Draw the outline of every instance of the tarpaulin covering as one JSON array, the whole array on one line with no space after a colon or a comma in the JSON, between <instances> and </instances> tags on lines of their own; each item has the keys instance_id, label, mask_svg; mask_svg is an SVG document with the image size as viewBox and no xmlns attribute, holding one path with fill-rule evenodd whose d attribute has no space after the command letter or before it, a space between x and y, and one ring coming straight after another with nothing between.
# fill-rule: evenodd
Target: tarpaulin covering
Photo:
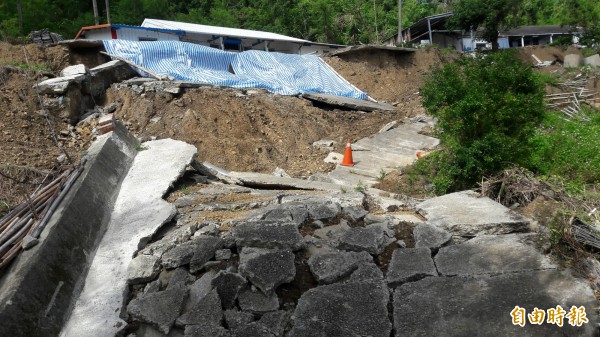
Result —
<instances>
[{"instance_id":1,"label":"tarpaulin covering","mask_svg":"<svg viewBox=\"0 0 600 337\"><path fill-rule=\"evenodd\" d=\"M300 55L261 51L229 52L190 43L175 41L160 41L144 42L121 40L104 40L104 45L107 52L120 57L160 75L167 75L175 79L238 88L263 88L271 92L283 95L295 95L303 93L322 93L359 99L367 99L367 94L359 90L346 81L316 55ZM136 69L140 75L147 75Z\"/></svg>"}]
</instances>

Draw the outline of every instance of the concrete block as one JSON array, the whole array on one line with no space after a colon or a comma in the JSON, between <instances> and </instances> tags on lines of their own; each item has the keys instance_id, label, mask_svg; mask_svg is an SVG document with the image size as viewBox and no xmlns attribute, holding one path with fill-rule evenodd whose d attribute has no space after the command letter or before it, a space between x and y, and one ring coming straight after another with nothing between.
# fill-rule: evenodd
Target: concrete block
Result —
<instances>
[{"instance_id":1,"label":"concrete block","mask_svg":"<svg viewBox=\"0 0 600 337\"><path fill-rule=\"evenodd\" d=\"M373 261L373 258L366 252L332 252L313 256L309 258L308 263L311 272L317 281L322 284L327 284L336 282L341 279L348 276L354 272L359 266Z\"/></svg>"},{"instance_id":2,"label":"concrete block","mask_svg":"<svg viewBox=\"0 0 600 337\"><path fill-rule=\"evenodd\" d=\"M248 247L244 247L240 253L239 272L243 275L253 284L266 294L271 294L279 285L290 282L294 279L296 272L295 263L294 265L295 255L289 250L280 250Z\"/></svg>"},{"instance_id":3,"label":"concrete block","mask_svg":"<svg viewBox=\"0 0 600 337\"><path fill-rule=\"evenodd\" d=\"M85 75L89 72L88 71L87 67L83 64L78 64L76 65L68 66L61 71L60 74L61 77L74 76L81 75Z\"/></svg>"},{"instance_id":4,"label":"concrete block","mask_svg":"<svg viewBox=\"0 0 600 337\"><path fill-rule=\"evenodd\" d=\"M596 54L585 58L584 63L585 65L589 65L593 67L600 67L600 55L598 54Z\"/></svg>"},{"instance_id":5,"label":"concrete block","mask_svg":"<svg viewBox=\"0 0 600 337\"><path fill-rule=\"evenodd\" d=\"M565 55L563 64L565 68L572 67L579 67L583 65L583 58L581 55L575 54L567 54L569 55Z\"/></svg>"},{"instance_id":6,"label":"concrete block","mask_svg":"<svg viewBox=\"0 0 600 337\"><path fill-rule=\"evenodd\" d=\"M249 247L272 248L299 250L302 246L302 238L295 223L275 223L267 221L255 221L241 224L233 228L232 232L238 247Z\"/></svg>"},{"instance_id":7,"label":"concrete block","mask_svg":"<svg viewBox=\"0 0 600 337\"><path fill-rule=\"evenodd\" d=\"M390 287L396 287L401 284L407 282L414 281L427 276L437 276L437 271L432 258L430 250L427 248L406 248L402 249L398 249L393 252L392 259L388 267L386 278L387 282Z\"/></svg>"}]
</instances>

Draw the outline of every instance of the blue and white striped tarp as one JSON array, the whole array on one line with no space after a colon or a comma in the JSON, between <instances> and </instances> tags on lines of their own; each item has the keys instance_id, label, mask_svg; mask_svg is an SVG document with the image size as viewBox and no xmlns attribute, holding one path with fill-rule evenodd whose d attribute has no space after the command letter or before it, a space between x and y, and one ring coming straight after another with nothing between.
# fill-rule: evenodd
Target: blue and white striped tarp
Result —
<instances>
[{"instance_id":1,"label":"blue and white striped tarp","mask_svg":"<svg viewBox=\"0 0 600 337\"><path fill-rule=\"evenodd\" d=\"M271 92L283 95L295 95L305 93L321 93L366 100L367 94L359 90L346 81L316 55L298 55L259 51L247 51L239 53L222 51L217 49L179 41L149 41L104 40L104 45L107 52L120 57L160 75L167 75L175 79L239 88L263 88ZM147 75L136 69L143 76Z\"/></svg>"}]
</instances>

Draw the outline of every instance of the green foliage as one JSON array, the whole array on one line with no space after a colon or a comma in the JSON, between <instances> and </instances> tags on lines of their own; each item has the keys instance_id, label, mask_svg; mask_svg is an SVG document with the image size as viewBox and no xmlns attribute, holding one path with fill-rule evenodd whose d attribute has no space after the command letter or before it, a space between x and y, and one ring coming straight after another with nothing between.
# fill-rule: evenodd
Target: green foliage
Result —
<instances>
[{"instance_id":1,"label":"green foliage","mask_svg":"<svg viewBox=\"0 0 600 337\"><path fill-rule=\"evenodd\" d=\"M538 78L534 75L530 67L524 64L518 59L513 51L508 50L483 56L479 54L473 58L463 58L435 70L425 83L421 91L423 95L423 104L429 113L438 118L437 128L443 149L429 156L427 162L435 167L434 191L439 194L472 186L484 176L493 174L514 164L525 164L529 155L528 140L533 133L535 127L544 117L543 88Z\"/></svg>"},{"instance_id":2,"label":"green foliage","mask_svg":"<svg viewBox=\"0 0 600 337\"><path fill-rule=\"evenodd\" d=\"M51 68L49 63L34 64L30 64L15 62L10 65L26 70L41 71L51 71Z\"/></svg>"},{"instance_id":3,"label":"green foliage","mask_svg":"<svg viewBox=\"0 0 600 337\"><path fill-rule=\"evenodd\" d=\"M359 181L355 187L354 188L355 191L358 192L364 192L367 188L367 187L363 182L359 180Z\"/></svg>"},{"instance_id":4,"label":"green foliage","mask_svg":"<svg viewBox=\"0 0 600 337\"><path fill-rule=\"evenodd\" d=\"M555 113L547 114L540 128L534 134L530 142L534 150L528 164L528 168L542 175L550 176L555 175L562 177L573 184L572 188L586 184L597 184L600 180L600 112L588 110L592 121L570 121Z\"/></svg>"},{"instance_id":5,"label":"green foliage","mask_svg":"<svg viewBox=\"0 0 600 337\"><path fill-rule=\"evenodd\" d=\"M464 30L476 30L479 28L483 28L482 37L485 39L492 42L492 50L498 50L498 32L518 25L518 14L522 0L461 0L453 4L452 8L454 14L450 19L450 24Z\"/></svg>"}]
</instances>

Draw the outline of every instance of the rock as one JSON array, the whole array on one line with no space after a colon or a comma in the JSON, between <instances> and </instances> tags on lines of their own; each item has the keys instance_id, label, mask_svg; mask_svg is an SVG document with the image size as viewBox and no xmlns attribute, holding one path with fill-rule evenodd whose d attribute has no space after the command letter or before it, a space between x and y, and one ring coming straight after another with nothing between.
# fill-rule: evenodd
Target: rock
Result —
<instances>
[{"instance_id":1,"label":"rock","mask_svg":"<svg viewBox=\"0 0 600 337\"><path fill-rule=\"evenodd\" d=\"M333 246L337 246L339 239L351 228L346 224L339 224L335 225L327 226L321 229L315 230L313 234L316 237L321 239L326 240Z\"/></svg>"},{"instance_id":2,"label":"rock","mask_svg":"<svg viewBox=\"0 0 600 337\"><path fill-rule=\"evenodd\" d=\"M157 330L153 327L149 325L145 324L140 324L140 327L136 330L135 337L164 337L165 335L161 332Z\"/></svg>"},{"instance_id":3,"label":"rock","mask_svg":"<svg viewBox=\"0 0 600 337\"><path fill-rule=\"evenodd\" d=\"M252 323L245 325L238 329L233 330L230 332L230 336L233 337L274 337L273 333L264 325L256 322L252 322Z\"/></svg>"},{"instance_id":4,"label":"rock","mask_svg":"<svg viewBox=\"0 0 600 337\"><path fill-rule=\"evenodd\" d=\"M212 282L216 275L216 271L208 271L195 281L189 288L189 295L185 305L185 311L189 311L203 298L210 293L211 290L213 289Z\"/></svg>"},{"instance_id":5,"label":"rock","mask_svg":"<svg viewBox=\"0 0 600 337\"><path fill-rule=\"evenodd\" d=\"M284 169L277 167L276 168L272 174L278 177L289 177L287 178L291 177L286 173Z\"/></svg>"},{"instance_id":6,"label":"rock","mask_svg":"<svg viewBox=\"0 0 600 337\"><path fill-rule=\"evenodd\" d=\"M223 319L223 313L219 296L215 288L206 296L196 303L192 310L185 313L176 319L176 325L181 326L191 325L214 326L220 326Z\"/></svg>"},{"instance_id":7,"label":"rock","mask_svg":"<svg viewBox=\"0 0 600 337\"><path fill-rule=\"evenodd\" d=\"M344 207L342 211L345 218L352 223L356 223L364 219L364 217L368 214L369 214L367 211L362 208L357 207L353 206L348 206L350 207Z\"/></svg>"},{"instance_id":8,"label":"rock","mask_svg":"<svg viewBox=\"0 0 600 337\"><path fill-rule=\"evenodd\" d=\"M374 255L378 255L382 253L385 248L385 241L384 232L381 227L375 226L371 226L364 228L358 227L349 229L340 237L339 241L338 248L351 251L365 251Z\"/></svg>"},{"instance_id":9,"label":"rock","mask_svg":"<svg viewBox=\"0 0 600 337\"><path fill-rule=\"evenodd\" d=\"M528 270L553 269L558 268L548 257L540 253L533 245L537 234L509 234L507 235L488 235L476 237L461 244L441 248L435 258L435 262L439 271L443 276L488 274L509 273Z\"/></svg>"},{"instance_id":10,"label":"rock","mask_svg":"<svg viewBox=\"0 0 600 337\"><path fill-rule=\"evenodd\" d=\"M406 248L407 246L404 240L397 240L396 243L400 248Z\"/></svg>"},{"instance_id":11,"label":"rock","mask_svg":"<svg viewBox=\"0 0 600 337\"><path fill-rule=\"evenodd\" d=\"M294 312L294 326L288 335L290 337L303 337L307 336L316 337L359 337L363 336L382 337L389 337L391 332L391 324L388 318L388 311L389 293L387 287L381 282L352 282L320 286L309 290L302 295Z\"/></svg>"},{"instance_id":12,"label":"rock","mask_svg":"<svg viewBox=\"0 0 600 337\"><path fill-rule=\"evenodd\" d=\"M587 279L590 283L592 285L593 289L597 291L600 290L600 262L596 258L592 257L588 257L582 262L583 272Z\"/></svg>"},{"instance_id":13,"label":"rock","mask_svg":"<svg viewBox=\"0 0 600 337\"><path fill-rule=\"evenodd\" d=\"M185 329L184 337L230 337L226 329L220 326L208 326L198 325L187 325Z\"/></svg>"},{"instance_id":14,"label":"rock","mask_svg":"<svg viewBox=\"0 0 600 337\"><path fill-rule=\"evenodd\" d=\"M226 325L231 329L238 329L245 325L254 321L254 315L248 312L242 312L236 309L231 309L224 312Z\"/></svg>"},{"instance_id":15,"label":"rock","mask_svg":"<svg viewBox=\"0 0 600 337\"><path fill-rule=\"evenodd\" d=\"M314 220L307 226L309 226L313 228L320 229L325 227L325 225L322 221L318 220Z\"/></svg>"},{"instance_id":16,"label":"rock","mask_svg":"<svg viewBox=\"0 0 600 337\"><path fill-rule=\"evenodd\" d=\"M368 263L359 265L357 269L352 273L350 277L350 281L382 281L384 277L383 273L379 267L372 262Z\"/></svg>"},{"instance_id":17,"label":"rock","mask_svg":"<svg viewBox=\"0 0 600 337\"><path fill-rule=\"evenodd\" d=\"M127 305L127 312L133 320L147 323L157 327L163 334L168 334L175 321L179 315L183 305L187 291L186 286L178 286L166 290L147 294L141 297L135 298Z\"/></svg>"},{"instance_id":18,"label":"rock","mask_svg":"<svg viewBox=\"0 0 600 337\"><path fill-rule=\"evenodd\" d=\"M191 206L197 204L196 197L192 195L184 195L173 202L173 205L179 208Z\"/></svg>"},{"instance_id":19,"label":"rock","mask_svg":"<svg viewBox=\"0 0 600 337\"><path fill-rule=\"evenodd\" d=\"M192 240L176 246L165 252L162 257L162 264L164 268L168 269L172 269L189 263L194 255L197 247L195 240Z\"/></svg>"},{"instance_id":20,"label":"rock","mask_svg":"<svg viewBox=\"0 0 600 337\"><path fill-rule=\"evenodd\" d=\"M312 146L315 147L319 148L332 149L333 145L334 145L334 141L330 140L320 140L312 143Z\"/></svg>"},{"instance_id":21,"label":"rock","mask_svg":"<svg viewBox=\"0 0 600 337\"><path fill-rule=\"evenodd\" d=\"M448 232L436 226L425 223L416 226L413 230L413 234L415 241L415 247L418 248L424 247L436 251L441 247L451 241L452 235Z\"/></svg>"},{"instance_id":22,"label":"rock","mask_svg":"<svg viewBox=\"0 0 600 337\"><path fill-rule=\"evenodd\" d=\"M219 224L215 223L210 223L205 226L199 229L194 233L194 237L211 236L218 236L220 232L220 228Z\"/></svg>"},{"instance_id":23,"label":"rock","mask_svg":"<svg viewBox=\"0 0 600 337\"><path fill-rule=\"evenodd\" d=\"M236 241L237 247L279 248L284 249L299 250L302 246L302 238L295 223L281 223L263 222L259 221L255 222L244 223L236 226L232 229L232 233Z\"/></svg>"},{"instance_id":24,"label":"rock","mask_svg":"<svg viewBox=\"0 0 600 337\"><path fill-rule=\"evenodd\" d=\"M176 269L171 273L168 283L167 288L170 288L175 287L181 285L187 285L188 282L193 279L193 278L185 268L181 267Z\"/></svg>"},{"instance_id":25,"label":"rock","mask_svg":"<svg viewBox=\"0 0 600 337\"><path fill-rule=\"evenodd\" d=\"M581 55L575 54L568 54L564 56L564 62L563 64L565 68L570 68L581 67L583 64L583 58Z\"/></svg>"},{"instance_id":26,"label":"rock","mask_svg":"<svg viewBox=\"0 0 600 337\"><path fill-rule=\"evenodd\" d=\"M160 263L158 257L151 255L139 255L131 261L128 267L128 283L133 284L146 283L151 281L158 276Z\"/></svg>"},{"instance_id":27,"label":"rock","mask_svg":"<svg viewBox=\"0 0 600 337\"><path fill-rule=\"evenodd\" d=\"M275 311L271 312L268 312L262 315L262 317L257 322L265 326L277 337L283 337L284 332L289 323L290 313L286 311Z\"/></svg>"},{"instance_id":28,"label":"rock","mask_svg":"<svg viewBox=\"0 0 600 337\"><path fill-rule=\"evenodd\" d=\"M373 258L366 252L331 252L313 256L308 259L308 264L311 272L317 281L321 284L327 284L336 282L343 278L348 276L354 272L360 265L372 262Z\"/></svg>"},{"instance_id":29,"label":"rock","mask_svg":"<svg viewBox=\"0 0 600 337\"><path fill-rule=\"evenodd\" d=\"M387 284L391 287L396 287L403 283L415 281L427 276L438 276L437 271L432 258L430 250L427 248L406 248L394 250L391 261L389 265L386 277Z\"/></svg>"},{"instance_id":30,"label":"rock","mask_svg":"<svg viewBox=\"0 0 600 337\"><path fill-rule=\"evenodd\" d=\"M221 248L223 244L223 240L219 237L206 236L202 237L195 238L196 246L196 250L190 262L190 272L194 273L202 269L206 262L207 262L214 257L216 251Z\"/></svg>"},{"instance_id":31,"label":"rock","mask_svg":"<svg viewBox=\"0 0 600 337\"><path fill-rule=\"evenodd\" d=\"M398 121L392 121L388 123L381 128L378 133L381 133L386 132L393 128L397 122Z\"/></svg>"},{"instance_id":32,"label":"rock","mask_svg":"<svg viewBox=\"0 0 600 337\"><path fill-rule=\"evenodd\" d=\"M246 247L241 250L240 256L239 269L241 274L247 277L249 281L260 289L266 294L273 292L279 285L290 282L294 279L296 271L294 262L295 258L294 254L289 250L278 250L259 248Z\"/></svg>"},{"instance_id":33,"label":"rock","mask_svg":"<svg viewBox=\"0 0 600 337\"><path fill-rule=\"evenodd\" d=\"M230 249L220 249L215 252L215 260L219 261L228 260L231 258L232 254L232 253Z\"/></svg>"},{"instance_id":34,"label":"rock","mask_svg":"<svg viewBox=\"0 0 600 337\"><path fill-rule=\"evenodd\" d=\"M239 274L225 271L220 271L215 277L212 281L212 286L216 288L222 303L223 308L228 309L233 307L238 296L240 290L245 286L247 282L245 278Z\"/></svg>"},{"instance_id":35,"label":"rock","mask_svg":"<svg viewBox=\"0 0 600 337\"><path fill-rule=\"evenodd\" d=\"M336 217L341 211L341 207L339 204L331 202L315 202L307 204L307 209L309 214L312 219L317 220L326 221Z\"/></svg>"},{"instance_id":36,"label":"rock","mask_svg":"<svg viewBox=\"0 0 600 337\"><path fill-rule=\"evenodd\" d=\"M147 284L144 288L143 293L146 294L147 294L160 291L161 286L161 282L158 278L157 280L151 282Z\"/></svg>"},{"instance_id":37,"label":"rock","mask_svg":"<svg viewBox=\"0 0 600 337\"><path fill-rule=\"evenodd\" d=\"M277 206L267 210L261 219L262 220L270 221L275 222L292 222L293 218L291 213L289 209L281 206L282 205L277 205Z\"/></svg>"},{"instance_id":38,"label":"rock","mask_svg":"<svg viewBox=\"0 0 600 337\"><path fill-rule=\"evenodd\" d=\"M264 312L274 311L279 309L279 301L277 295L273 292L268 296L260 291L253 291L247 288L241 292L238 297L239 306L242 311L249 312L257 314L266 313Z\"/></svg>"},{"instance_id":39,"label":"rock","mask_svg":"<svg viewBox=\"0 0 600 337\"><path fill-rule=\"evenodd\" d=\"M589 65L593 67L600 67L600 56L599 54L595 54L593 55L588 57L584 59L584 63L585 65Z\"/></svg>"},{"instance_id":40,"label":"rock","mask_svg":"<svg viewBox=\"0 0 600 337\"><path fill-rule=\"evenodd\" d=\"M527 231L529 224L528 220L500 204L486 197L480 197L478 193L471 191L463 191L445 195L427 200L417 205L418 211L427 219L430 224L437 226L450 232L454 235L463 236L471 236L487 234L505 234L513 232L520 232Z\"/></svg>"},{"instance_id":41,"label":"rock","mask_svg":"<svg viewBox=\"0 0 600 337\"><path fill-rule=\"evenodd\" d=\"M548 271L529 271L495 276L461 277L430 277L414 282L404 284L396 289L393 296L393 308L394 328L397 334L416 337L447 336L594 336L596 328L590 318L590 323L578 328L569 325L566 318L562 328L546 322L540 325L535 325L528 322L523 327L512 324L510 313L516 306L525 308L528 315L536 307L542 310L553 308L560 304L567 312L572 305L584 306L588 315L597 304L594 294L585 281L574 278L568 272Z\"/></svg>"},{"instance_id":42,"label":"rock","mask_svg":"<svg viewBox=\"0 0 600 337\"><path fill-rule=\"evenodd\" d=\"M364 218L364 221L366 225L377 223L379 223L387 221L387 218L384 216L371 214L367 214Z\"/></svg>"},{"instance_id":43,"label":"rock","mask_svg":"<svg viewBox=\"0 0 600 337\"><path fill-rule=\"evenodd\" d=\"M61 77L73 76L82 75L86 75L88 72L87 67L83 64L78 64L76 65L68 66L61 71L60 74Z\"/></svg>"}]
</instances>

